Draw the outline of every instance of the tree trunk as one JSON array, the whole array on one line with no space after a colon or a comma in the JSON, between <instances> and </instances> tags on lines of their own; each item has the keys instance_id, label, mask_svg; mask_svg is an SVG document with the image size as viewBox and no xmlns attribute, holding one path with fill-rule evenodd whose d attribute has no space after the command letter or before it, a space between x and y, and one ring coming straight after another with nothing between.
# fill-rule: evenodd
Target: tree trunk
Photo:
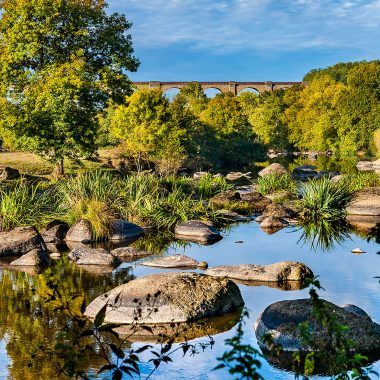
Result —
<instances>
[{"instance_id":1,"label":"tree trunk","mask_svg":"<svg viewBox=\"0 0 380 380\"><path fill-rule=\"evenodd\" d=\"M55 166L53 170L53 177L56 178L60 177L64 175L64 160L65 159L61 158L57 161L56 160Z\"/></svg>"}]
</instances>

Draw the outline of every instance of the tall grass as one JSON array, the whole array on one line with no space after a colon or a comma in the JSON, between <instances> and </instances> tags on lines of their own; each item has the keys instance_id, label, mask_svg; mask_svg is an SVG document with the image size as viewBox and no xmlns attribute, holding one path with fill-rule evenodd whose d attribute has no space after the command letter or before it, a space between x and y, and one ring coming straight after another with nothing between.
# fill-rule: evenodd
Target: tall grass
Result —
<instances>
[{"instance_id":1,"label":"tall grass","mask_svg":"<svg viewBox=\"0 0 380 380\"><path fill-rule=\"evenodd\" d=\"M373 172L359 172L357 173L351 173L344 176L339 180L339 184L340 183L348 188L350 192L361 190L365 188L380 186L380 176Z\"/></svg>"},{"instance_id":2,"label":"tall grass","mask_svg":"<svg viewBox=\"0 0 380 380\"><path fill-rule=\"evenodd\" d=\"M297 189L296 183L293 180L289 174L284 174L280 175L274 174L270 174L263 177L259 177L257 180L257 189L261 194L266 195L272 193L283 191L287 191L295 196Z\"/></svg>"},{"instance_id":3,"label":"tall grass","mask_svg":"<svg viewBox=\"0 0 380 380\"><path fill-rule=\"evenodd\" d=\"M12 188L0 188L0 198L1 202L0 207L0 227L2 230L19 226L33 225L38 227L42 226L51 220L52 216L57 213L56 211L57 207L53 193L51 189L43 190L39 184L29 185L23 181L18 181Z\"/></svg>"},{"instance_id":4,"label":"tall grass","mask_svg":"<svg viewBox=\"0 0 380 380\"><path fill-rule=\"evenodd\" d=\"M227 182L227 180L223 177L215 177L209 173L205 175L201 176L197 182L194 188L195 193L203 198L209 198L219 193L233 188L233 186Z\"/></svg>"},{"instance_id":5,"label":"tall grass","mask_svg":"<svg viewBox=\"0 0 380 380\"><path fill-rule=\"evenodd\" d=\"M327 177L319 179L314 179L304 184L301 184L298 190L298 193L301 198L301 203L303 207L302 215L304 219L321 220L337 220L343 218L345 215L345 207L351 199L351 193L344 184L340 182L334 183Z\"/></svg>"}]
</instances>

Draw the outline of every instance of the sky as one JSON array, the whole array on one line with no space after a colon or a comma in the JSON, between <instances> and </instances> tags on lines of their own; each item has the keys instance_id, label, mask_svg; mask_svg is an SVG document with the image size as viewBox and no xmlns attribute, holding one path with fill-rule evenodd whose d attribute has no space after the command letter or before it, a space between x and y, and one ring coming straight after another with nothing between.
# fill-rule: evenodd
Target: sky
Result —
<instances>
[{"instance_id":1,"label":"sky","mask_svg":"<svg viewBox=\"0 0 380 380\"><path fill-rule=\"evenodd\" d=\"M246 0L108 0L110 12L124 13L133 24L131 31L136 56L141 60L141 65L136 73L130 73L130 78L136 81L300 81L310 69L324 67L340 62L380 59L380 0Z\"/></svg>"}]
</instances>

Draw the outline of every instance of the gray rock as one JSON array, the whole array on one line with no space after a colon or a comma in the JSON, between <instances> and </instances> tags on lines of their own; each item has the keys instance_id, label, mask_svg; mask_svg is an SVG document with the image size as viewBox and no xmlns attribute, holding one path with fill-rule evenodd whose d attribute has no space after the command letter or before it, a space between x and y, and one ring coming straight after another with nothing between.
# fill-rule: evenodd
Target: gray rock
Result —
<instances>
[{"instance_id":1,"label":"gray rock","mask_svg":"<svg viewBox=\"0 0 380 380\"><path fill-rule=\"evenodd\" d=\"M282 205L281 205L273 203L267 206L264 211L263 214L264 217L273 217L285 219L291 219L295 217L296 213L292 210Z\"/></svg>"},{"instance_id":2,"label":"gray rock","mask_svg":"<svg viewBox=\"0 0 380 380\"><path fill-rule=\"evenodd\" d=\"M270 217L265 217L265 218L261 223L260 227L263 228L270 228L285 227L289 225L289 223L285 220L281 218L269 216Z\"/></svg>"},{"instance_id":3,"label":"gray rock","mask_svg":"<svg viewBox=\"0 0 380 380\"><path fill-rule=\"evenodd\" d=\"M255 282L276 282L278 283L290 281L302 281L306 278L312 277L313 273L305 264L297 262L284 261L268 265L245 264L234 266L221 266L209 268L206 272L206 274L219 277L226 277L237 280Z\"/></svg>"},{"instance_id":4,"label":"gray rock","mask_svg":"<svg viewBox=\"0 0 380 380\"><path fill-rule=\"evenodd\" d=\"M111 251L111 254L119 258L124 261L132 261L149 256L153 255L153 253L142 250L138 250L137 248L133 247L120 247Z\"/></svg>"},{"instance_id":5,"label":"gray rock","mask_svg":"<svg viewBox=\"0 0 380 380\"><path fill-rule=\"evenodd\" d=\"M51 261L49 256L47 252L43 250L39 249L35 249L31 251L30 251L19 258L11 262L10 265L14 266L25 267L44 267L49 265Z\"/></svg>"},{"instance_id":6,"label":"gray rock","mask_svg":"<svg viewBox=\"0 0 380 380\"><path fill-rule=\"evenodd\" d=\"M87 220L81 219L72 226L68 231L66 235L66 240L70 241L79 242L91 242L93 239L92 230L92 226L91 222Z\"/></svg>"},{"instance_id":7,"label":"gray rock","mask_svg":"<svg viewBox=\"0 0 380 380\"><path fill-rule=\"evenodd\" d=\"M271 174L281 175L288 174L288 172L286 168L282 165L277 163L272 163L272 164L265 168L260 171L259 171L258 175L261 177L264 177Z\"/></svg>"},{"instance_id":8,"label":"gray rock","mask_svg":"<svg viewBox=\"0 0 380 380\"><path fill-rule=\"evenodd\" d=\"M110 240L119 240L119 241L123 240L136 239L144 235L144 230L139 226L133 223L123 220L119 219L115 219L110 222Z\"/></svg>"},{"instance_id":9,"label":"gray rock","mask_svg":"<svg viewBox=\"0 0 380 380\"><path fill-rule=\"evenodd\" d=\"M106 266L113 267L119 265L121 262L119 258L113 255L105 249L85 247L86 248L79 248L75 249L68 254L68 259L74 262L79 265L91 265Z\"/></svg>"},{"instance_id":10,"label":"gray rock","mask_svg":"<svg viewBox=\"0 0 380 380\"><path fill-rule=\"evenodd\" d=\"M169 256L150 261L146 261L141 264L147 266L153 267L168 268L186 268L193 269L198 268L199 262L185 255L178 254Z\"/></svg>"},{"instance_id":11,"label":"gray rock","mask_svg":"<svg viewBox=\"0 0 380 380\"><path fill-rule=\"evenodd\" d=\"M186 222L179 224L175 227L175 237L179 239L187 240L192 241L203 243L212 243L223 239L218 230L214 227L198 220L191 220Z\"/></svg>"},{"instance_id":12,"label":"gray rock","mask_svg":"<svg viewBox=\"0 0 380 380\"><path fill-rule=\"evenodd\" d=\"M2 231L0 231L0 257L11 256L20 256L34 249L42 249L46 250L45 242L40 234L35 227L28 226L26 227L17 227L13 229Z\"/></svg>"},{"instance_id":13,"label":"gray rock","mask_svg":"<svg viewBox=\"0 0 380 380\"><path fill-rule=\"evenodd\" d=\"M293 300L276 302L267 307L257 320L255 326L255 330L259 345L263 349L268 349L267 342L264 337L268 334L273 338L275 344L281 344L284 351L294 351L309 352L312 348L307 346L302 340L298 326L303 322L309 322L313 341L318 349L328 349L333 343L329 334L325 326L318 322L312 313L312 305L310 299ZM380 326L369 319L368 316L361 315L357 310L353 311L352 306L349 308L343 308L322 299L322 301L325 307L333 313L338 323L348 327L347 336L352 340L355 351L361 353L376 351L380 351Z\"/></svg>"},{"instance_id":14,"label":"gray rock","mask_svg":"<svg viewBox=\"0 0 380 380\"><path fill-rule=\"evenodd\" d=\"M370 317L364 310L357 306L352 304L346 304L339 306L346 310L353 313L358 315L364 317L369 320L372 321Z\"/></svg>"},{"instance_id":15,"label":"gray rock","mask_svg":"<svg viewBox=\"0 0 380 380\"><path fill-rule=\"evenodd\" d=\"M9 167L0 167L0 180L12 180L20 178L20 174L18 170L18 169L13 168Z\"/></svg>"},{"instance_id":16,"label":"gray rock","mask_svg":"<svg viewBox=\"0 0 380 380\"><path fill-rule=\"evenodd\" d=\"M378 194L363 191L356 196L350 203L346 208L347 214L352 215L357 215L380 216L380 195Z\"/></svg>"},{"instance_id":17,"label":"gray rock","mask_svg":"<svg viewBox=\"0 0 380 380\"><path fill-rule=\"evenodd\" d=\"M69 225L65 222L58 220L54 220L47 224L47 226L43 229L41 230L41 234L44 238L45 241L51 240L52 238L52 242L58 240L64 240L69 229Z\"/></svg>"},{"instance_id":18,"label":"gray rock","mask_svg":"<svg viewBox=\"0 0 380 380\"><path fill-rule=\"evenodd\" d=\"M105 306L105 321L111 323L129 324L134 323L153 324L158 323L187 322L230 313L242 307L244 303L238 286L226 278L220 278L194 273L177 273L170 272L151 275L139 278L117 287L97 298L88 305L85 315L93 319Z\"/></svg>"},{"instance_id":19,"label":"gray rock","mask_svg":"<svg viewBox=\"0 0 380 380\"><path fill-rule=\"evenodd\" d=\"M217 210L216 213L219 216L223 218L228 221L233 222L246 222L251 220L251 218L246 216L244 216L232 211L224 209L220 210Z\"/></svg>"},{"instance_id":20,"label":"gray rock","mask_svg":"<svg viewBox=\"0 0 380 380\"><path fill-rule=\"evenodd\" d=\"M237 185L247 185L251 184L252 173L250 172L245 173L239 172L231 172L226 175L226 180L231 183L233 183Z\"/></svg>"}]
</instances>

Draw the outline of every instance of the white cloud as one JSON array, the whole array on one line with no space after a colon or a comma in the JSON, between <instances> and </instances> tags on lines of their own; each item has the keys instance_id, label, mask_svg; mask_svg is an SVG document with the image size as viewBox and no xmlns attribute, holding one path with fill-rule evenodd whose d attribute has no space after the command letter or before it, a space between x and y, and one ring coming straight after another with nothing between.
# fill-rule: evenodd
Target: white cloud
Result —
<instances>
[{"instance_id":1,"label":"white cloud","mask_svg":"<svg viewBox=\"0 0 380 380\"><path fill-rule=\"evenodd\" d=\"M208 49L214 52L229 52L251 49L260 52L298 51L304 49L314 49L330 47L338 49L358 49L364 52L378 52L380 47L380 0L214 0L109 0L112 10L126 13L128 19L134 23L133 35L136 46L145 47L165 47L177 43L184 43L194 49Z\"/></svg>"}]
</instances>

